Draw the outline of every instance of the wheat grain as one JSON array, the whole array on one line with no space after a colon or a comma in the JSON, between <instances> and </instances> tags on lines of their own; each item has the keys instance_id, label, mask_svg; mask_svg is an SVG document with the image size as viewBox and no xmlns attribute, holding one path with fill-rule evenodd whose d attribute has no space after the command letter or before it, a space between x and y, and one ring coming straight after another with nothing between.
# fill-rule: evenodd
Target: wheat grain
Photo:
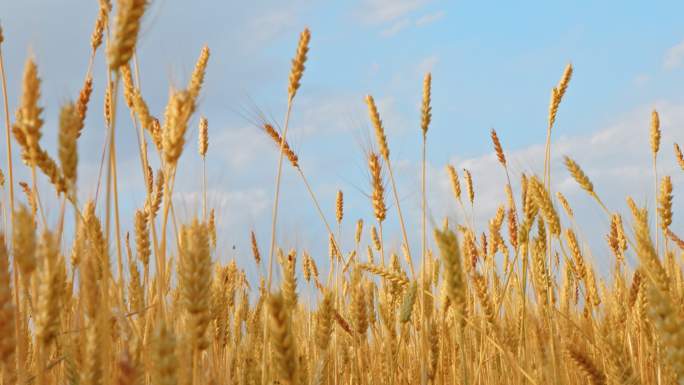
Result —
<instances>
[{"instance_id":1,"label":"wheat grain","mask_svg":"<svg viewBox=\"0 0 684 385\"><path fill-rule=\"evenodd\" d=\"M658 214L660 218L659 223L664 232L668 229L672 222L672 182L670 176L666 176L662 178L661 185L660 194L658 198Z\"/></svg>"},{"instance_id":2,"label":"wheat grain","mask_svg":"<svg viewBox=\"0 0 684 385\"><path fill-rule=\"evenodd\" d=\"M16 346L15 325L15 309L12 300L11 279L9 267L9 257L5 239L5 235L0 233L0 361L7 370L16 364L12 360Z\"/></svg>"},{"instance_id":3,"label":"wheat grain","mask_svg":"<svg viewBox=\"0 0 684 385\"><path fill-rule=\"evenodd\" d=\"M423 96L421 110L421 129L424 137L426 136L432 118L431 97L431 79L432 81L431 73L427 73L424 78L423 87Z\"/></svg>"},{"instance_id":4,"label":"wheat grain","mask_svg":"<svg viewBox=\"0 0 684 385\"><path fill-rule=\"evenodd\" d=\"M496 155L499 162L502 166L506 167L506 160L501 143L500 142L497 132L493 129L491 129L490 134L495 150Z\"/></svg>"},{"instance_id":5,"label":"wheat grain","mask_svg":"<svg viewBox=\"0 0 684 385\"><path fill-rule=\"evenodd\" d=\"M470 171L466 169L463 169L464 176L466 183L466 187L468 195L469 200L472 206L474 203L475 194L474 190L472 177Z\"/></svg>"},{"instance_id":6,"label":"wheat grain","mask_svg":"<svg viewBox=\"0 0 684 385\"><path fill-rule=\"evenodd\" d=\"M119 0L117 3L117 15L115 21L115 25L113 39L108 49L109 68L114 71L127 64L135 52L142 17L148 2L145 0Z\"/></svg>"},{"instance_id":7,"label":"wheat grain","mask_svg":"<svg viewBox=\"0 0 684 385\"><path fill-rule=\"evenodd\" d=\"M288 97L290 101L295 97L296 93L300 86L300 82L304 71L307 58L307 54L309 49L309 43L311 35L309 29L305 28L301 33L295 57L292 61L292 68L289 76Z\"/></svg>"},{"instance_id":8,"label":"wheat grain","mask_svg":"<svg viewBox=\"0 0 684 385\"><path fill-rule=\"evenodd\" d=\"M682 170L684 170L684 155L681 150L678 144L676 143L674 143L674 149L675 155L677 162Z\"/></svg>"},{"instance_id":9,"label":"wheat grain","mask_svg":"<svg viewBox=\"0 0 684 385\"><path fill-rule=\"evenodd\" d=\"M199 135L198 142L199 152L200 156L205 157L207 152L209 143L208 132L208 121L205 117L201 117L199 124Z\"/></svg>"},{"instance_id":10,"label":"wheat grain","mask_svg":"<svg viewBox=\"0 0 684 385\"><path fill-rule=\"evenodd\" d=\"M270 136L279 148L282 144L284 154L288 159L294 168L299 169L299 161L297 156L290 146L286 140L284 143L279 133L269 124L265 124L263 127L264 131Z\"/></svg>"},{"instance_id":11,"label":"wheat grain","mask_svg":"<svg viewBox=\"0 0 684 385\"><path fill-rule=\"evenodd\" d=\"M341 223L344 215L344 203L343 192L340 190L337 191L336 200L336 219L339 225Z\"/></svg>"},{"instance_id":12,"label":"wheat grain","mask_svg":"<svg viewBox=\"0 0 684 385\"><path fill-rule=\"evenodd\" d=\"M658 112L654 109L651 113L650 139L650 144L652 153L655 158L659 150L660 146L661 135L660 126L660 120Z\"/></svg>"}]
</instances>

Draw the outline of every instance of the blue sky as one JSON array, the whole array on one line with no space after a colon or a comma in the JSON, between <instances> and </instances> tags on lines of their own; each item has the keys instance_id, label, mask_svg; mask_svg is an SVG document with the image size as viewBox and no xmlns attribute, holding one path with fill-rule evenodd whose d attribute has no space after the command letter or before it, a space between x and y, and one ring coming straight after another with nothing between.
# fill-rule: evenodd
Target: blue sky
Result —
<instances>
[{"instance_id":1,"label":"blue sky","mask_svg":"<svg viewBox=\"0 0 684 385\"><path fill-rule=\"evenodd\" d=\"M443 169L447 162L472 169L477 188L477 220L483 227L503 198L503 175L492 155L488 129L496 128L508 152L513 174L541 172L549 95L567 63L572 62L576 71L559 112L554 138L554 170L556 187L569 196L599 261L608 252L601 240L608 221L568 178L559 156L570 154L579 161L611 208L623 210L626 193L652 207L653 194L647 143L650 108L659 108L663 124L662 173L672 173L676 191L683 179L672 158L672 141L684 142L684 93L684 31L680 24L684 3L666 0L653 5L635 1L518 2L490 1L363 0L350 2L278 1L243 2L155 0L146 15L139 48L142 91L154 113L161 116L169 85L186 82L202 45L207 43L212 51L199 113L208 117L210 130L209 167L210 201L218 211L224 245L220 258L248 256L248 229L255 227L265 249L267 242L276 153L271 143L243 115L254 116L257 107L280 122L284 113L289 65L300 32L306 25L313 31L309 61L295 105L289 138L301 158L302 167L332 220L336 189L345 191L347 211L345 233L350 236L357 218L372 219L370 204L364 195L369 189L363 154L371 142L364 95L374 94L386 127L414 246L418 246L419 188L417 184L420 152L419 107L424 72L433 72L433 124L429 131L430 215L439 221L444 215L459 218ZM7 39L3 46L9 79L11 111L16 107L23 64L28 53L35 54L43 81L46 126L43 142L51 150L56 142L56 120L60 104L77 96L86 68L90 34L97 12L97 1L24 1L1 1L0 18ZM307 247L325 260L326 235L296 174L286 167L279 241L283 247ZM102 99L105 70L101 53L96 62L95 95L80 146L80 185L84 198L92 193L103 136ZM143 204L142 181L130 119L122 119L118 133L122 210L127 212ZM182 218L197 212L199 184L195 118L182 163L176 200ZM392 212L387 227L396 232L396 217ZM681 229L683 221L675 217L674 230Z\"/></svg>"}]
</instances>

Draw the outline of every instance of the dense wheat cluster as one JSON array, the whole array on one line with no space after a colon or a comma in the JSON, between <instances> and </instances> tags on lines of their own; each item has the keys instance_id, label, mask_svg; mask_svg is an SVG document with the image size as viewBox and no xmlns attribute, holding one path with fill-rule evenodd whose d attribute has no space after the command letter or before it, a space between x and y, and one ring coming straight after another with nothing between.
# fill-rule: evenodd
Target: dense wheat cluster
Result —
<instances>
[{"instance_id":1,"label":"dense wheat cluster","mask_svg":"<svg viewBox=\"0 0 684 385\"><path fill-rule=\"evenodd\" d=\"M658 154L674 144L661 143L660 116L653 110L649 148L653 160L655 207L650 212L628 197L629 213L611 211L601 199L589 177L571 157L565 157L566 170L606 214L605 238L612 255L591 254L580 234L571 204L551 183L551 135L574 70L569 64L551 93L543 174L511 174L501 138L491 130L493 149L507 177L504 181L487 181L489 188L504 190L506 198L489 222L475 227L472 212L478 208L472 172L445 165L462 221L447 221L428 231L425 167L432 115L431 74L425 74L416 140L422 140L422 228L405 228L381 110L369 94L365 99L376 144L367 154L372 224L345 214L344 193L338 190L335 207L322 208L287 137L288 119L301 89L312 34L302 31L283 96L288 105L282 132L274 121L260 126L278 152L270 245L246 228L243 235L251 245L254 259L217 263L217 219L206 197L207 177L202 178L202 215L182 221L173 210L176 172L185 157L200 156L205 167L210 150L209 121L199 116L201 92L210 57L209 47L200 47L197 63L185 88L171 88L164 112L149 109L133 59L147 1L120 0L115 4L102 0L90 43L92 51L81 92L61 107L56 158L41 143L44 122L41 78L47 65L27 58L24 74L8 74L24 80L16 114L9 115L1 45L0 64L6 120L7 160L0 171L1 201L6 224L0 232L0 384L72 385L469 384L684 384L684 242L673 225L673 177L658 174ZM330 250L328 256L312 255L303 250L284 250L276 243L281 168L292 166L305 186ZM80 181L98 186L99 195L80 202L77 187L78 144L90 103L104 103L107 134L101 180ZM119 212L115 136L118 121L130 118L138 134L125 139L138 144L146 198L133 213ZM93 95L93 57L106 53L108 78L104 95ZM400 224L402 245L396 250L388 246L382 227L395 209ZM53 194L62 202L58 224L47 224L40 198ZM250 281L240 265L256 263L264 274ZM198 153L187 134L192 124L198 124ZM30 181L15 180L14 168L28 167ZM597 271L594 257L610 260L610 271ZM421 234L421 247L409 245L407 233ZM55 189L38 191L37 179L46 178ZM353 241L346 243L339 236L342 227L355 234ZM121 228L120 216L134 217L132 229ZM11 164L12 151L20 151L24 165ZM680 147L674 143L675 157L684 170ZM64 222L73 218L75 231L65 231ZM0 44L12 39L0 33Z\"/></svg>"}]
</instances>

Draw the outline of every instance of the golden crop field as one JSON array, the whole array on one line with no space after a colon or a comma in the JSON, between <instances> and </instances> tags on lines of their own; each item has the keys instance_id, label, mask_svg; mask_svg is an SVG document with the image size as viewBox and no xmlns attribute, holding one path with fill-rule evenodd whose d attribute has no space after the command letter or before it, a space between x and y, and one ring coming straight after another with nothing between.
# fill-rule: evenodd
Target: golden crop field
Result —
<instances>
[{"instance_id":1,"label":"golden crop field","mask_svg":"<svg viewBox=\"0 0 684 385\"><path fill-rule=\"evenodd\" d=\"M204 169L211 149L210 126L197 112L210 55L209 46L202 49L186 86L171 88L164 111L152 111L139 84L145 76L134 63L141 22L148 5L145 0L102 0L90 41L91 55L80 93L60 106L57 153L49 153L43 139L44 102L41 98L41 68L49 66L28 56L21 79L20 99L9 104L0 29L0 60L6 135L0 178L4 224L0 237L0 384L70 385L433 384L684 384L684 242L672 224L673 179L660 171L659 155L673 150L681 173L684 169L684 157L677 143L662 143L659 113L653 110L649 131L654 190L659 191L650 211L627 196L628 212L611 211L579 164L569 157L563 158L567 171L609 222L603 235L611 251L609 272L596 269L569 201L554 186L551 171L552 134L566 90L572 86L573 67L568 64L550 95L543 175L513 173L496 130L490 130L493 149L508 182L487 181L489 188L506 191L494 217L479 226L466 214L461 222L445 219L429 232L425 168L431 123L431 73L425 73L417 136L423 164L421 186L422 217L419 228L407 228L381 111L370 94L365 100L374 142L366 153L373 222L345 218L344 194L338 191L335 211L321 206L299 161L299 155L288 142L288 127L306 71L311 31L304 29L294 52L287 82L286 116L282 123L264 121L259 129L273 141L274 200L268 239L259 239L251 232L252 259L240 262L262 266L254 280L234 260L223 265L216 259L221 243L204 177L201 213L188 220L176 215L174 195L176 171L185 158L200 157ZM296 201L317 213L329 247L329 256L313 256L301 249L284 250L277 242L279 216L281 177L285 168L293 168L308 194ZM119 207L115 134L119 120L132 117L136 130L128 140L137 143L146 199L129 213ZM78 144L91 103L104 104L106 133L100 179L81 181L99 192L92 200L80 201L77 186ZM476 209L473 174L446 164L455 203L466 213ZM103 96L93 93L93 73L96 54L105 57L109 83ZM401 247L391 247L383 230L389 211L396 213ZM46 220L46 197L59 203L57 223ZM20 167L29 171L30 182L20 184L14 175ZM343 226L354 234L353 242L344 242L339 233ZM130 236L122 226L123 218L134 218ZM420 234L420 245L409 246L409 233ZM12 152L21 154L22 164L12 164ZM189 137L197 120L199 138ZM49 181L48 188L39 188L38 180ZM66 230L67 221L74 221L74 231Z\"/></svg>"}]
</instances>

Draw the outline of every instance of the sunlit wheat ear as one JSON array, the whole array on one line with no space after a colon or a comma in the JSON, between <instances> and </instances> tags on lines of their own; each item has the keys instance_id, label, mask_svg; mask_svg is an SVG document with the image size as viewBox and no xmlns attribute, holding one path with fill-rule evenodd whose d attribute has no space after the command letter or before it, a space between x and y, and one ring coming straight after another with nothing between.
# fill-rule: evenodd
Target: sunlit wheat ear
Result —
<instances>
[{"instance_id":1,"label":"sunlit wheat ear","mask_svg":"<svg viewBox=\"0 0 684 385\"><path fill-rule=\"evenodd\" d=\"M151 375L152 385L172 385L177 384L178 370L179 362L176 353L177 345L176 338L173 332L166 324L163 319L159 319L154 331L153 339L151 345L152 360L150 361L152 365Z\"/></svg>"},{"instance_id":2,"label":"sunlit wheat ear","mask_svg":"<svg viewBox=\"0 0 684 385\"><path fill-rule=\"evenodd\" d=\"M541 181L536 177L532 177L530 180L534 201L536 205L540 210L544 219L549 227L549 230L552 235L556 236L560 235L560 220L547 190Z\"/></svg>"},{"instance_id":3,"label":"sunlit wheat ear","mask_svg":"<svg viewBox=\"0 0 684 385\"><path fill-rule=\"evenodd\" d=\"M307 58L307 54L309 49L309 43L311 35L309 29L305 28L303 32L301 33L296 53L292 61L292 68L289 77L288 94L288 98L290 101L294 99L295 95L300 86L300 82L304 71Z\"/></svg>"},{"instance_id":4,"label":"sunlit wheat ear","mask_svg":"<svg viewBox=\"0 0 684 385\"><path fill-rule=\"evenodd\" d=\"M94 319L85 330L85 356L81 366L79 383L97 385L103 384L103 355L102 347L104 334L102 329L104 328L103 324Z\"/></svg>"},{"instance_id":5,"label":"sunlit wheat ear","mask_svg":"<svg viewBox=\"0 0 684 385\"><path fill-rule=\"evenodd\" d=\"M29 209L23 205L20 204L14 216L13 231L13 254L20 271L24 279L28 280L35 269L37 264L36 257L37 244L36 237L36 227L33 215Z\"/></svg>"},{"instance_id":6,"label":"sunlit wheat ear","mask_svg":"<svg viewBox=\"0 0 684 385\"><path fill-rule=\"evenodd\" d=\"M573 72L573 67L571 63L568 63L565 68L561 78L556 88L557 88L559 95L561 99L564 95L566 91L572 76Z\"/></svg>"},{"instance_id":7,"label":"sunlit wheat ear","mask_svg":"<svg viewBox=\"0 0 684 385\"><path fill-rule=\"evenodd\" d=\"M431 74L427 73L424 78L423 87L423 96L421 108L421 129L424 137L426 136L432 118L431 97Z\"/></svg>"},{"instance_id":8,"label":"sunlit wheat ear","mask_svg":"<svg viewBox=\"0 0 684 385\"><path fill-rule=\"evenodd\" d=\"M136 249L138 258L146 269L148 269L151 255L151 248L148 221L148 217L145 212L141 210L137 210L135 214L135 237Z\"/></svg>"},{"instance_id":9,"label":"sunlit wheat ear","mask_svg":"<svg viewBox=\"0 0 684 385\"><path fill-rule=\"evenodd\" d=\"M590 194L594 194L594 188L592 183L577 163L569 157L565 155L564 162L567 169L575 180L580 186L580 187L586 191Z\"/></svg>"},{"instance_id":10,"label":"sunlit wheat ear","mask_svg":"<svg viewBox=\"0 0 684 385\"><path fill-rule=\"evenodd\" d=\"M102 43L103 39L103 35L108 19L109 15L109 11L105 4L100 4L98 14L91 36L90 43L91 49L94 53Z\"/></svg>"},{"instance_id":11,"label":"sunlit wheat ear","mask_svg":"<svg viewBox=\"0 0 684 385\"><path fill-rule=\"evenodd\" d=\"M334 309L333 304L334 296L332 291L326 290L323 298L320 303L316 316L315 341L318 348L323 351L327 349L330 343L332 330L332 325Z\"/></svg>"},{"instance_id":12,"label":"sunlit wheat ear","mask_svg":"<svg viewBox=\"0 0 684 385\"><path fill-rule=\"evenodd\" d=\"M145 304L144 301L144 293L141 281L141 277L137 262L133 257L130 247L130 237L127 232L126 240L126 244L128 255L128 266L130 275L128 288L130 300L130 307L131 311L142 312Z\"/></svg>"},{"instance_id":13,"label":"sunlit wheat ear","mask_svg":"<svg viewBox=\"0 0 684 385\"><path fill-rule=\"evenodd\" d=\"M40 97L40 85L41 81L38 76L37 67L33 59L29 58L25 63L22 87L22 93L19 107L16 112L16 119L12 129L15 138L22 149L22 159L30 166L37 166L39 154L39 142L42 136L41 129L43 122L41 115L43 109L38 104Z\"/></svg>"},{"instance_id":14,"label":"sunlit wheat ear","mask_svg":"<svg viewBox=\"0 0 684 385\"><path fill-rule=\"evenodd\" d=\"M658 214L660 218L660 225L663 230L667 231L672 222L672 218L673 214L672 209L672 198L673 200L672 191L672 182L670 176L666 176L662 178L660 189L660 193L658 197Z\"/></svg>"},{"instance_id":15,"label":"sunlit wheat ear","mask_svg":"<svg viewBox=\"0 0 684 385\"><path fill-rule=\"evenodd\" d=\"M561 78L557 86L553 88L550 102L549 111L548 126L551 127L553 126L555 121L558 108L566 91L573 73L573 68L571 64L568 64L565 69Z\"/></svg>"},{"instance_id":16,"label":"sunlit wheat ear","mask_svg":"<svg viewBox=\"0 0 684 385\"><path fill-rule=\"evenodd\" d=\"M664 293L669 293L670 289L670 284L665 270L657 254L651 238L648 222L648 212L644 209L638 208L631 199L628 202L632 210L636 243L636 252L642 265L645 267L646 274L652 281L657 288Z\"/></svg>"},{"instance_id":17,"label":"sunlit wheat ear","mask_svg":"<svg viewBox=\"0 0 684 385\"><path fill-rule=\"evenodd\" d=\"M269 295L269 311L270 319L269 324L270 338L275 368L275 377L280 379L287 384L295 384L297 376L297 356L295 339L292 328L291 310L286 308L284 299L281 293L276 293Z\"/></svg>"},{"instance_id":18,"label":"sunlit wheat ear","mask_svg":"<svg viewBox=\"0 0 684 385\"><path fill-rule=\"evenodd\" d=\"M671 239L680 249L680 250L684 250L684 240L674 233L669 229L666 232L667 237Z\"/></svg>"},{"instance_id":19,"label":"sunlit wheat ear","mask_svg":"<svg viewBox=\"0 0 684 385\"><path fill-rule=\"evenodd\" d=\"M214 249L216 248L217 240L217 230L215 214L215 209L211 208L209 215L209 218L207 224L207 229L208 229L211 248Z\"/></svg>"},{"instance_id":20,"label":"sunlit wheat ear","mask_svg":"<svg viewBox=\"0 0 684 385\"><path fill-rule=\"evenodd\" d=\"M684 155L681 150L678 144L676 142L674 145L674 150L676 158L677 161L681 169L684 171Z\"/></svg>"},{"instance_id":21,"label":"sunlit wheat ear","mask_svg":"<svg viewBox=\"0 0 684 385\"><path fill-rule=\"evenodd\" d=\"M164 156L166 161L169 166L175 166L182 153L185 142L185 136L188 126L188 122L192 113L192 101L187 91L172 91L169 98L169 102L166 109L162 139Z\"/></svg>"},{"instance_id":22,"label":"sunlit wheat ear","mask_svg":"<svg viewBox=\"0 0 684 385\"><path fill-rule=\"evenodd\" d=\"M88 76L84 82L82 89L80 91L78 99L76 102L76 109L78 113L80 120L80 124L78 133L77 137L80 137L82 131L84 126L85 119L87 112L89 103L93 88L93 83L92 76Z\"/></svg>"},{"instance_id":23,"label":"sunlit wheat ear","mask_svg":"<svg viewBox=\"0 0 684 385\"><path fill-rule=\"evenodd\" d=\"M570 218L574 217L574 212L567 199L559 190L557 193L556 191L556 197L561 204L561 205L566 213Z\"/></svg>"},{"instance_id":24,"label":"sunlit wheat ear","mask_svg":"<svg viewBox=\"0 0 684 385\"><path fill-rule=\"evenodd\" d=\"M4 234L0 232L0 363L9 370L14 363L11 357L14 355L16 346L15 330L15 309L12 300L12 294L9 256Z\"/></svg>"},{"instance_id":25,"label":"sunlit wheat ear","mask_svg":"<svg viewBox=\"0 0 684 385\"><path fill-rule=\"evenodd\" d=\"M321 290L321 286L319 283L318 285L319 273L318 267L314 259L309 255L308 257L309 267L317 287Z\"/></svg>"},{"instance_id":26,"label":"sunlit wheat ear","mask_svg":"<svg viewBox=\"0 0 684 385\"><path fill-rule=\"evenodd\" d=\"M654 157L656 156L659 150L660 146L661 135L659 114L655 109L651 113L650 138L651 151Z\"/></svg>"},{"instance_id":27,"label":"sunlit wheat ear","mask_svg":"<svg viewBox=\"0 0 684 385\"><path fill-rule=\"evenodd\" d=\"M261 261L261 255L257 241L255 232L251 230L250 235L250 239L252 254L254 260L257 265L259 265Z\"/></svg>"},{"instance_id":28,"label":"sunlit wheat ear","mask_svg":"<svg viewBox=\"0 0 684 385\"><path fill-rule=\"evenodd\" d=\"M447 165L447 171L449 175L449 177L454 195L457 200L460 200L462 191L461 192L461 187L457 171L456 170L452 165Z\"/></svg>"},{"instance_id":29,"label":"sunlit wheat ear","mask_svg":"<svg viewBox=\"0 0 684 385\"><path fill-rule=\"evenodd\" d=\"M665 357L673 370L678 383L684 383L684 360L681 359L684 355L684 319L681 312L672 301L670 297L656 288L649 285L648 290L649 314L655 325L662 342L665 348Z\"/></svg>"},{"instance_id":30,"label":"sunlit wheat ear","mask_svg":"<svg viewBox=\"0 0 684 385\"><path fill-rule=\"evenodd\" d=\"M406 323L410 321L413 313L413 309L416 301L417 296L418 286L415 280L409 287L405 293L400 307L399 318L400 323Z\"/></svg>"},{"instance_id":31,"label":"sunlit wheat ear","mask_svg":"<svg viewBox=\"0 0 684 385\"><path fill-rule=\"evenodd\" d=\"M111 126L113 114L113 107L112 102L113 92L114 86L113 81L109 81L107 86L105 92L103 103L103 113L106 126Z\"/></svg>"},{"instance_id":32,"label":"sunlit wheat ear","mask_svg":"<svg viewBox=\"0 0 684 385\"><path fill-rule=\"evenodd\" d=\"M600 385L607 384L606 375L587 354L573 347L566 347L564 353L569 360L586 379L593 385Z\"/></svg>"},{"instance_id":33,"label":"sunlit wheat ear","mask_svg":"<svg viewBox=\"0 0 684 385\"><path fill-rule=\"evenodd\" d=\"M444 279L448 296L458 312L460 317L459 324L465 325L466 291L466 285L465 276L463 272L461 254L459 244L456 235L453 231L447 229L443 231L439 230L435 230L435 239L440 252L441 259L444 267Z\"/></svg>"},{"instance_id":34,"label":"sunlit wheat ear","mask_svg":"<svg viewBox=\"0 0 684 385\"><path fill-rule=\"evenodd\" d=\"M340 190L337 191L336 200L336 219L339 225L341 223L344 215L344 203L343 192Z\"/></svg>"},{"instance_id":35,"label":"sunlit wheat ear","mask_svg":"<svg viewBox=\"0 0 684 385\"><path fill-rule=\"evenodd\" d=\"M376 250L376 251L380 251L381 249L381 241L378 234L377 230L375 226L371 226L371 239L373 246Z\"/></svg>"},{"instance_id":36,"label":"sunlit wheat ear","mask_svg":"<svg viewBox=\"0 0 684 385\"><path fill-rule=\"evenodd\" d=\"M145 202L145 206L144 213L152 218L156 217L161 205L162 200L164 191L165 175L162 170L158 170L156 178L153 189L149 196L149 200Z\"/></svg>"},{"instance_id":37,"label":"sunlit wheat ear","mask_svg":"<svg viewBox=\"0 0 684 385\"><path fill-rule=\"evenodd\" d=\"M209 143L208 132L208 121L205 117L201 117L199 125L199 136L198 141L199 153L201 157L206 157L207 152Z\"/></svg>"},{"instance_id":38,"label":"sunlit wheat ear","mask_svg":"<svg viewBox=\"0 0 684 385\"><path fill-rule=\"evenodd\" d=\"M570 229L566 229L565 233L567 242L574 262L577 278L581 280L586 278L586 267L579 243L574 232Z\"/></svg>"},{"instance_id":39,"label":"sunlit wheat ear","mask_svg":"<svg viewBox=\"0 0 684 385\"><path fill-rule=\"evenodd\" d=\"M382 165L379 156L375 153L372 152L368 154L368 163L371 179L372 194L371 197L374 213L378 222L382 222L386 217L386 209L384 197L384 185L382 179Z\"/></svg>"},{"instance_id":40,"label":"sunlit wheat ear","mask_svg":"<svg viewBox=\"0 0 684 385\"><path fill-rule=\"evenodd\" d=\"M117 15L115 21L113 38L108 50L109 69L114 71L127 64L135 52L142 17L148 4L148 0L118 0L117 5Z\"/></svg>"},{"instance_id":41,"label":"sunlit wheat ear","mask_svg":"<svg viewBox=\"0 0 684 385\"><path fill-rule=\"evenodd\" d=\"M75 189L77 177L78 154L77 153L77 139L82 126L82 121L74 104L70 102L62 108L60 113L59 136L59 146L58 150L61 168L69 190L75 193Z\"/></svg>"},{"instance_id":42,"label":"sunlit wheat ear","mask_svg":"<svg viewBox=\"0 0 684 385\"><path fill-rule=\"evenodd\" d=\"M280 134L275 129L272 125L268 124L264 124L263 128L266 133L275 143L279 149L282 145L283 152L294 168L299 168L299 160L297 155L292 149L287 141L283 142Z\"/></svg>"},{"instance_id":43,"label":"sunlit wheat ear","mask_svg":"<svg viewBox=\"0 0 684 385\"><path fill-rule=\"evenodd\" d=\"M363 227L364 223L363 219L359 219L356 224L355 236L354 240L355 239L356 244L359 244L361 241L361 239L363 231Z\"/></svg>"},{"instance_id":44,"label":"sunlit wheat ear","mask_svg":"<svg viewBox=\"0 0 684 385\"><path fill-rule=\"evenodd\" d=\"M518 238L518 221L516 207L515 202L510 184L507 184L506 187L507 205L508 209L506 214L508 219L507 224L508 224L509 240L514 249L517 249L519 245Z\"/></svg>"},{"instance_id":45,"label":"sunlit wheat ear","mask_svg":"<svg viewBox=\"0 0 684 385\"><path fill-rule=\"evenodd\" d=\"M158 120L151 115L148 107L140 92L140 90L136 89L133 95L133 107L142 127L149 132L157 149L161 151L162 148L161 143L161 130L158 129L159 125Z\"/></svg>"},{"instance_id":46,"label":"sunlit wheat ear","mask_svg":"<svg viewBox=\"0 0 684 385\"><path fill-rule=\"evenodd\" d=\"M136 88L133 82L133 76L131 70L130 65L126 64L120 68L121 77L123 82L124 94L124 100L129 109L132 109L134 106L134 96Z\"/></svg>"},{"instance_id":47,"label":"sunlit wheat ear","mask_svg":"<svg viewBox=\"0 0 684 385\"><path fill-rule=\"evenodd\" d=\"M281 290L285 304L288 309L296 309L298 300L296 270L296 250L291 250L287 255L283 261L283 277Z\"/></svg>"},{"instance_id":48,"label":"sunlit wheat ear","mask_svg":"<svg viewBox=\"0 0 684 385\"><path fill-rule=\"evenodd\" d=\"M504 167L506 167L506 160L501 143L500 142L497 132L493 129L491 129L490 134L497 158L500 164Z\"/></svg>"},{"instance_id":49,"label":"sunlit wheat ear","mask_svg":"<svg viewBox=\"0 0 684 385\"><path fill-rule=\"evenodd\" d=\"M486 277L476 272L472 276L472 280L475 293L484 313L484 317L495 333L497 333L497 317L495 309L495 306L489 293Z\"/></svg>"},{"instance_id":50,"label":"sunlit wheat ear","mask_svg":"<svg viewBox=\"0 0 684 385\"><path fill-rule=\"evenodd\" d=\"M377 144L378 142L379 152L385 160L389 160L389 150L387 140L382 122L374 100L371 95L366 95L366 102L368 106L369 114L372 123L374 128Z\"/></svg>"},{"instance_id":51,"label":"sunlit wheat ear","mask_svg":"<svg viewBox=\"0 0 684 385\"><path fill-rule=\"evenodd\" d=\"M352 273L351 282L351 302L349 307L353 323L354 330L359 338L364 339L368 327L368 315L367 302L365 297L366 293L363 284L361 273L359 269L355 269Z\"/></svg>"},{"instance_id":52,"label":"sunlit wheat ear","mask_svg":"<svg viewBox=\"0 0 684 385\"><path fill-rule=\"evenodd\" d=\"M195 218L192 223L182 228L179 256L178 269L179 285L185 308L192 318L192 329L190 333L195 348L203 349L207 347L205 335L209 320L209 302L211 285L212 263L210 253L209 236L206 224L198 222Z\"/></svg>"},{"instance_id":53,"label":"sunlit wheat ear","mask_svg":"<svg viewBox=\"0 0 684 385\"><path fill-rule=\"evenodd\" d=\"M471 205L474 204L475 193L474 189L472 176L469 170L468 170L464 168L463 171L464 177L466 184L466 188Z\"/></svg>"},{"instance_id":54,"label":"sunlit wheat ear","mask_svg":"<svg viewBox=\"0 0 684 385\"><path fill-rule=\"evenodd\" d=\"M64 265L59 263L59 252L57 243L54 235L49 232L45 232L42 237L39 251L41 262L39 280L38 316L36 322L36 332L44 349L47 349L57 336L59 330L60 314L61 307L60 302L65 283L64 281L65 277Z\"/></svg>"},{"instance_id":55,"label":"sunlit wheat ear","mask_svg":"<svg viewBox=\"0 0 684 385\"><path fill-rule=\"evenodd\" d=\"M187 88L193 100L196 100L199 94L204 83L204 79L209 58L210 54L209 48L205 44L202 48L194 69L192 73L190 81Z\"/></svg>"},{"instance_id":56,"label":"sunlit wheat ear","mask_svg":"<svg viewBox=\"0 0 684 385\"><path fill-rule=\"evenodd\" d=\"M301 263L303 275L306 282L310 282L312 274L310 257L307 251L302 252L302 265Z\"/></svg>"},{"instance_id":57,"label":"sunlit wheat ear","mask_svg":"<svg viewBox=\"0 0 684 385\"><path fill-rule=\"evenodd\" d=\"M358 268L373 274L377 275L402 288L408 287L410 283L408 279L403 275L399 273L392 271L382 266L373 265L372 263L362 263L358 264Z\"/></svg>"}]
</instances>

